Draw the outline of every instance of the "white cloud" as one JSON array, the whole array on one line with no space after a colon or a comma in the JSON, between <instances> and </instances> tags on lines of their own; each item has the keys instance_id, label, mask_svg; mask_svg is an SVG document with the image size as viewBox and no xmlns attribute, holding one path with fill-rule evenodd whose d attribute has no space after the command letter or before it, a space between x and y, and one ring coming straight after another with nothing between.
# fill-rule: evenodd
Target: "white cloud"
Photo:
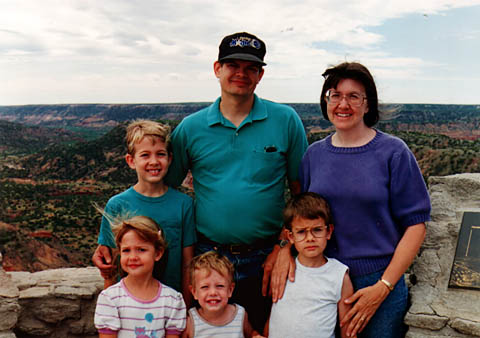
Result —
<instances>
[{"instance_id":1,"label":"white cloud","mask_svg":"<svg viewBox=\"0 0 480 338\"><path fill-rule=\"evenodd\" d=\"M432 16L467 6L480 5L480 0L404 0L400 1L356 0L337 2L322 0L279 0L234 2L206 0L135 0L22 0L0 0L0 70L2 77L10 79L0 85L0 104L73 102L116 102L213 100L218 93L218 85L212 73L212 64L218 53L218 45L222 37L233 32L245 30L256 34L267 43L267 72L259 91L270 98L282 101L317 101L311 86L322 81L321 74L327 66L345 60L358 60L368 65L379 78L396 79L422 76L422 69L435 66L435 62L405 55L394 55L378 49L386 39L376 28L381 27L386 21L414 14ZM468 37L474 41L480 39L477 29Z\"/></svg>"}]
</instances>

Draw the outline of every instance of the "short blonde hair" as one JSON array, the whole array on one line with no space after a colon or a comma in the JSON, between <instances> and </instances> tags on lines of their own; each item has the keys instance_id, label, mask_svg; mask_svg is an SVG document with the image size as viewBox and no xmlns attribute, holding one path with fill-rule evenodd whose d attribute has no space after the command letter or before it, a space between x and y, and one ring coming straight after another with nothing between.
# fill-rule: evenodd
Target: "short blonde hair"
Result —
<instances>
[{"instance_id":1,"label":"short blonde hair","mask_svg":"<svg viewBox=\"0 0 480 338\"><path fill-rule=\"evenodd\" d=\"M203 269L210 271L214 270L223 276L229 279L232 284L234 277L234 267L232 263L224 256L215 251L209 251L204 253L193 258L189 266L190 280L192 286L195 287L195 271Z\"/></svg>"},{"instance_id":2,"label":"short blonde hair","mask_svg":"<svg viewBox=\"0 0 480 338\"><path fill-rule=\"evenodd\" d=\"M140 119L132 122L127 126L126 131L126 139L127 151L129 155L134 155L135 151L135 144L140 142L146 137L151 137L154 143L154 137L159 137L165 144L169 153L171 153L171 149L170 138L171 129L168 125L153 121L149 120Z\"/></svg>"},{"instance_id":3,"label":"short blonde hair","mask_svg":"<svg viewBox=\"0 0 480 338\"><path fill-rule=\"evenodd\" d=\"M112 225L112 230L115 236L115 241L117 246L120 250L120 245L123 237L128 231L132 230L136 232L139 237L148 242L153 244L156 250L164 252L167 246L167 243L165 237L164 232L154 220L149 217L145 216L134 216L124 220Z\"/></svg>"}]
</instances>

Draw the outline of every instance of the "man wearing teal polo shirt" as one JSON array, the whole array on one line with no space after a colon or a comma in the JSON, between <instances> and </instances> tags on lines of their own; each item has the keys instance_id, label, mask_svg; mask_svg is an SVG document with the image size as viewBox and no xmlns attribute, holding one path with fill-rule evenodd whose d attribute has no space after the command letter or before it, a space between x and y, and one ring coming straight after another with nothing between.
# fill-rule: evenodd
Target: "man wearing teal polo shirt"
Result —
<instances>
[{"instance_id":1,"label":"man wearing teal polo shirt","mask_svg":"<svg viewBox=\"0 0 480 338\"><path fill-rule=\"evenodd\" d=\"M196 198L196 221L198 234L197 253L215 249L225 255L234 263L236 270L233 301L244 306L255 329L262 330L269 311L269 301L262 296L262 265L278 240L282 225L282 210L284 206L284 190L286 177L293 192L299 192L298 177L298 167L307 144L304 128L296 112L290 107L261 99L253 93L264 74L264 57L266 50L264 42L253 35L244 32L226 36L220 44L218 60L214 62L214 72L220 83L221 95L212 105L185 118L172 133L173 159L166 181L176 187L191 169Z\"/></svg>"}]
</instances>

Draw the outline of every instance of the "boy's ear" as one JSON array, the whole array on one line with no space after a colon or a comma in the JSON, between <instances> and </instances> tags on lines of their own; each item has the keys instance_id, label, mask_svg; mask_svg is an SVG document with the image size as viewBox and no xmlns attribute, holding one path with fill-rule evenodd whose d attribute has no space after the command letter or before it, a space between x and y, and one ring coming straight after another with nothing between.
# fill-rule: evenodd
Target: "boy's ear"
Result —
<instances>
[{"instance_id":1,"label":"boy's ear","mask_svg":"<svg viewBox=\"0 0 480 338\"><path fill-rule=\"evenodd\" d=\"M196 293L194 287L191 285L188 286L188 287L191 293L194 297L194 299L198 299L196 297Z\"/></svg>"},{"instance_id":2,"label":"boy's ear","mask_svg":"<svg viewBox=\"0 0 480 338\"><path fill-rule=\"evenodd\" d=\"M196 289L192 286L194 285L189 285L188 288L189 288L191 293L192 293L194 299L198 300L197 295L197 290L194 290Z\"/></svg>"},{"instance_id":3,"label":"boy's ear","mask_svg":"<svg viewBox=\"0 0 480 338\"><path fill-rule=\"evenodd\" d=\"M329 224L328 228L328 232L327 237L326 235L327 240L330 240L331 237L334 229L334 225L333 224Z\"/></svg>"},{"instance_id":4,"label":"boy's ear","mask_svg":"<svg viewBox=\"0 0 480 338\"><path fill-rule=\"evenodd\" d=\"M232 295L235 287L235 283L233 282L231 282L230 285L228 297L229 299Z\"/></svg>"},{"instance_id":5,"label":"boy's ear","mask_svg":"<svg viewBox=\"0 0 480 338\"><path fill-rule=\"evenodd\" d=\"M291 244L294 244L294 240L292 232L286 229L285 228L285 232L287 236L287 237Z\"/></svg>"},{"instance_id":6,"label":"boy's ear","mask_svg":"<svg viewBox=\"0 0 480 338\"><path fill-rule=\"evenodd\" d=\"M130 154L126 154L125 157L126 162L131 169L135 169L135 167L134 156L133 156Z\"/></svg>"}]
</instances>

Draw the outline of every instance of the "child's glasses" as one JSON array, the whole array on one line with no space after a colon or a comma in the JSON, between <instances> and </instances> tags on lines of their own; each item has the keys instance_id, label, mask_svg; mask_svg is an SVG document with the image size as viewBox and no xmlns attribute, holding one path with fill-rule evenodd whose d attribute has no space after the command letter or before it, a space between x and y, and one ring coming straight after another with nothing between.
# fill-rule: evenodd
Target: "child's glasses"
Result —
<instances>
[{"instance_id":1,"label":"child's glasses","mask_svg":"<svg viewBox=\"0 0 480 338\"><path fill-rule=\"evenodd\" d=\"M319 227L314 227L310 229L301 229L293 231L290 232L294 235L293 236L295 241L299 242L305 240L306 236L307 236L307 232L310 232L313 237L316 238L323 238L327 236L327 227L325 226L317 226Z\"/></svg>"}]
</instances>

